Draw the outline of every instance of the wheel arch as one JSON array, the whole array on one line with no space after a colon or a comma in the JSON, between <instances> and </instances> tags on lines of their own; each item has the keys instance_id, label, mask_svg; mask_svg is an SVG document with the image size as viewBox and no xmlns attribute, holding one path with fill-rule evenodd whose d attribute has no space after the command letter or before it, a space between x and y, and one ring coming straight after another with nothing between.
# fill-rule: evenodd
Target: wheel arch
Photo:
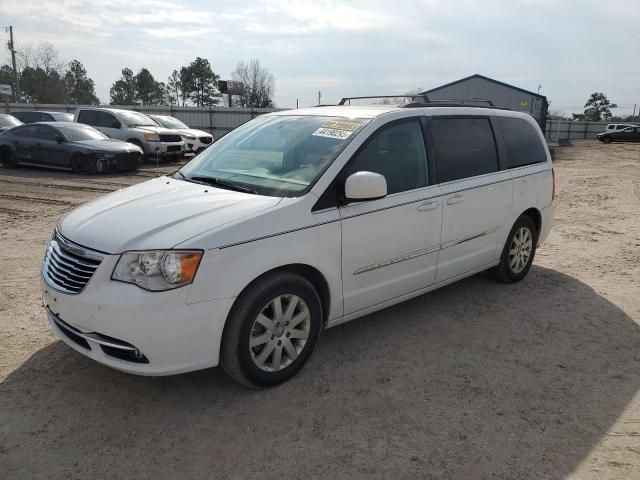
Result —
<instances>
[{"instance_id":1,"label":"wheel arch","mask_svg":"<svg viewBox=\"0 0 640 480\"><path fill-rule=\"evenodd\" d=\"M301 263L292 263L272 268L262 273L256 277L244 287L236 299L232 308L232 310L239 298L257 282L266 276L278 272L290 272L301 276L311 283L318 293L321 301L323 318L323 324L326 323L329 317L331 301L331 293L329 285L324 275L317 268L307 264Z\"/></svg>"},{"instance_id":2,"label":"wheel arch","mask_svg":"<svg viewBox=\"0 0 640 480\"><path fill-rule=\"evenodd\" d=\"M518 218L521 216L526 216L530 217L533 221L536 227L537 234L539 235L541 230L542 222L542 216L540 211L536 207L531 207L523 212Z\"/></svg>"}]
</instances>

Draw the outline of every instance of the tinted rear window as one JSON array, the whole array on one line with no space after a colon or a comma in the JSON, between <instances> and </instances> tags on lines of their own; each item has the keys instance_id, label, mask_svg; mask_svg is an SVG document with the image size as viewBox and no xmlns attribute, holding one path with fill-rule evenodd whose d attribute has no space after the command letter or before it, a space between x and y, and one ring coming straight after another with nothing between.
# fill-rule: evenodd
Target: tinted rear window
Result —
<instances>
[{"instance_id":1,"label":"tinted rear window","mask_svg":"<svg viewBox=\"0 0 640 480\"><path fill-rule=\"evenodd\" d=\"M440 118L434 117L431 123L431 128L438 169L439 182L446 182L481 175L498 171L499 167L496 146L492 128L488 118Z\"/></svg>"},{"instance_id":2,"label":"tinted rear window","mask_svg":"<svg viewBox=\"0 0 640 480\"><path fill-rule=\"evenodd\" d=\"M506 149L509 169L538 163L542 163L546 161L546 153L544 147L536 129L527 121L519 118L503 117L499 117L498 120L503 136Z\"/></svg>"},{"instance_id":3,"label":"tinted rear window","mask_svg":"<svg viewBox=\"0 0 640 480\"><path fill-rule=\"evenodd\" d=\"M89 125L98 126L98 112L93 110L81 110L78 115L78 123L81 123Z\"/></svg>"}]
</instances>

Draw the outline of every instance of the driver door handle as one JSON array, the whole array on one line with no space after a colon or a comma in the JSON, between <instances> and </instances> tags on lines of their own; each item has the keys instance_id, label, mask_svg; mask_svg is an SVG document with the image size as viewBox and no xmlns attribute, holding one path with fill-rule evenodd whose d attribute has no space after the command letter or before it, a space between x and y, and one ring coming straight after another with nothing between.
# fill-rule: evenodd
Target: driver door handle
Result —
<instances>
[{"instance_id":1,"label":"driver door handle","mask_svg":"<svg viewBox=\"0 0 640 480\"><path fill-rule=\"evenodd\" d=\"M447 199L446 203L449 205L460 203L464 200L464 195L460 193L459 194L455 194L455 195Z\"/></svg>"}]
</instances>

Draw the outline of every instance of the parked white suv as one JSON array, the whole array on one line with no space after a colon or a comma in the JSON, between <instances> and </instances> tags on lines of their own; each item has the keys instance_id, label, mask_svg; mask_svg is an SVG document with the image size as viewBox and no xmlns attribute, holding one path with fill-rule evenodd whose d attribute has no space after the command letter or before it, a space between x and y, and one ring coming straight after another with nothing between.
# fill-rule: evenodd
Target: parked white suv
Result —
<instances>
[{"instance_id":1,"label":"parked white suv","mask_svg":"<svg viewBox=\"0 0 640 480\"><path fill-rule=\"evenodd\" d=\"M625 128L632 127L636 126L637 125L629 124L609 124L607 125L606 125L604 133L609 133L618 132L624 130Z\"/></svg>"},{"instance_id":2,"label":"parked white suv","mask_svg":"<svg viewBox=\"0 0 640 480\"><path fill-rule=\"evenodd\" d=\"M191 128L176 118L168 115L162 115L148 114L159 126L176 131L181 135L185 145L185 152L190 153L197 154L209 146L213 141L213 136L205 131Z\"/></svg>"},{"instance_id":3,"label":"parked white suv","mask_svg":"<svg viewBox=\"0 0 640 480\"><path fill-rule=\"evenodd\" d=\"M324 107L273 113L256 118L223 137L173 175L156 178L94 200L61 218L46 253L42 269L43 298L53 330L71 347L101 363L123 371L146 375L166 375L221 365L234 379L252 387L267 387L289 379L306 363L323 328L331 327L422 294L491 267L502 282L520 281L529 271L538 245L547 237L553 222L555 184L550 155L539 127L530 116L508 111L467 107Z\"/></svg>"},{"instance_id":4,"label":"parked white suv","mask_svg":"<svg viewBox=\"0 0 640 480\"><path fill-rule=\"evenodd\" d=\"M184 153L184 143L180 134L168 129L160 127L152 120L142 113L128 110L104 108L80 108L75 112L74 121L92 126L109 137L129 142L141 148L146 156L153 158L157 157L179 159Z\"/></svg>"}]
</instances>

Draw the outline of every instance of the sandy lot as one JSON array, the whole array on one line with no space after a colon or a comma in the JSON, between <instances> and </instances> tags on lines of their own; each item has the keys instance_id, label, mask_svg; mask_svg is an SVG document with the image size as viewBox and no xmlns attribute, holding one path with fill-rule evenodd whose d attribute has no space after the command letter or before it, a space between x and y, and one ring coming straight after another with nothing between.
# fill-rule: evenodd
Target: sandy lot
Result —
<instances>
[{"instance_id":1,"label":"sandy lot","mask_svg":"<svg viewBox=\"0 0 640 480\"><path fill-rule=\"evenodd\" d=\"M640 145L603 145L587 141L558 151L555 157L559 191L557 222L548 242L540 249L533 269L523 283L505 286L481 274L422 297L325 332L309 364L298 377L283 386L264 392L248 391L229 381L219 368L168 378L144 378L118 373L86 359L55 339L49 329L39 300L38 275L44 247L59 216L83 202L173 168L147 168L135 175L79 177L67 173L30 169L0 171L0 479L172 478L261 479L283 478L586 479L640 479Z\"/></svg>"}]
</instances>

